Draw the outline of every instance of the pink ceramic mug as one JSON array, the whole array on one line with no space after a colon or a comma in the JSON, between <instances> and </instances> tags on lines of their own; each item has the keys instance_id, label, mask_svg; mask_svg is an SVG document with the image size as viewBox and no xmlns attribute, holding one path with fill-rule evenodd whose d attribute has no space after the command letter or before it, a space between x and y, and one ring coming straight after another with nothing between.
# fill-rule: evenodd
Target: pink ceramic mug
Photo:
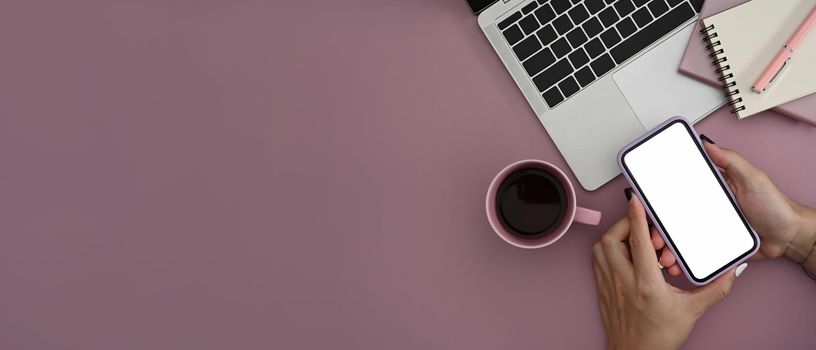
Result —
<instances>
[{"instance_id":1,"label":"pink ceramic mug","mask_svg":"<svg viewBox=\"0 0 816 350\"><path fill-rule=\"evenodd\" d=\"M488 189L485 204L488 221L498 236L510 244L522 248L532 249L548 246L562 237L568 230L574 221L585 224L598 225L601 219L601 212L577 206L575 190L573 185L564 172L552 164L544 161L531 159L516 162L507 166L494 177ZM499 218L496 209L496 203L497 191L507 177L521 169L535 168L543 170L555 176L563 187L566 195L567 212L558 227L552 232L546 236L534 239L522 238L506 229Z\"/></svg>"}]
</instances>

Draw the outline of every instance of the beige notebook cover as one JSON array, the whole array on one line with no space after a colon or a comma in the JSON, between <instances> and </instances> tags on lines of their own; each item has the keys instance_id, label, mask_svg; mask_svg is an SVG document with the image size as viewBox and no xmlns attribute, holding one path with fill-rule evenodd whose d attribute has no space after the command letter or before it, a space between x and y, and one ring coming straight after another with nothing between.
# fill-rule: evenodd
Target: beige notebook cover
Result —
<instances>
[{"instance_id":1,"label":"beige notebook cover","mask_svg":"<svg viewBox=\"0 0 816 350\"><path fill-rule=\"evenodd\" d=\"M715 64L721 72L725 88L734 109L740 119L812 93L816 92L816 33L809 33L786 67L765 92L758 94L751 90L751 86L816 4L816 0L754 0L702 20L705 33L710 44Z\"/></svg>"}]
</instances>

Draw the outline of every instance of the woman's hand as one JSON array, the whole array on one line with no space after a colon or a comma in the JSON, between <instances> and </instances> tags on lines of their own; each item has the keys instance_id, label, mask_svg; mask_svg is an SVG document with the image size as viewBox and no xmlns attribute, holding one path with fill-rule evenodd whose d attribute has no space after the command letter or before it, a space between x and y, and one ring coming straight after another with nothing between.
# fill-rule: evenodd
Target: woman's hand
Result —
<instances>
[{"instance_id":1,"label":"woman's hand","mask_svg":"<svg viewBox=\"0 0 816 350\"><path fill-rule=\"evenodd\" d=\"M761 238L760 250L754 257L759 258L772 258L787 256L800 264L810 251L816 241L813 210L796 203L783 194L763 171L755 167L740 155L734 151L717 146L705 136L701 134L707 152L714 163L720 168L740 207L748 220ZM681 275L681 270L676 264L676 260L657 231L652 230L652 240L655 250L662 250L660 257L660 264L665 267L671 276Z\"/></svg>"},{"instance_id":2,"label":"woman's hand","mask_svg":"<svg viewBox=\"0 0 816 350\"><path fill-rule=\"evenodd\" d=\"M629 202L628 217L621 220L605 233L600 241L593 245L593 265L603 323L607 332L609 349L648 349L653 350L678 348L686 339L698 318L711 306L729 294L734 278L739 273L729 272L707 286L688 291L675 288L666 282L659 268L657 259L649 235L649 230L644 209L637 198L633 197ZM740 272L745 268L743 264L735 270Z\"/></svg>"}]
</instances>

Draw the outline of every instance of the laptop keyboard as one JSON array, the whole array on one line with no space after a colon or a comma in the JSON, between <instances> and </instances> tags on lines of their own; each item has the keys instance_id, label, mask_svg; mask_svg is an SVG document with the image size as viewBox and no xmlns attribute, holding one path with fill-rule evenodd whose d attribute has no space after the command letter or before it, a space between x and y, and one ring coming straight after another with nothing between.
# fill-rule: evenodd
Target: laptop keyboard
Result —
<instances>
[{"instance_id":1,"label":"laptop keyboard","mask_svg":"<svg viewBox=\"0 0 816 350\"><path fill-rule=\"evenodd\" d=\"M498 23L498 27L549 107L554 107L604 75L697 14L704 0L538 0L527 4Z\"/></svg>"}]
</instances>

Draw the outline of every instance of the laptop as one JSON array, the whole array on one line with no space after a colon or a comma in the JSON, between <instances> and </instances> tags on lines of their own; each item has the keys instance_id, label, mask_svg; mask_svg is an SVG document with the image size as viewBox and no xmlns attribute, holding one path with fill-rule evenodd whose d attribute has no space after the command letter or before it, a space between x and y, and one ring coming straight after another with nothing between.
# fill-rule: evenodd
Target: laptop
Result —
<instances>
[{"instance_id":1,"label":"laptop","mask_svg":"<svg viewBox=\"0 0 816 350\"><path fill-rule=\"evenodd\" d=\"M670 117L681 115L692 121L698 121L726 102L720 90L679 74L677 68L704 0L467 0L478 19L479 25L526 98L539 120L553 140L583 188L593 191L620 173L616 161L617 152L625 145Z\"/></svg>"}]
</instances>

